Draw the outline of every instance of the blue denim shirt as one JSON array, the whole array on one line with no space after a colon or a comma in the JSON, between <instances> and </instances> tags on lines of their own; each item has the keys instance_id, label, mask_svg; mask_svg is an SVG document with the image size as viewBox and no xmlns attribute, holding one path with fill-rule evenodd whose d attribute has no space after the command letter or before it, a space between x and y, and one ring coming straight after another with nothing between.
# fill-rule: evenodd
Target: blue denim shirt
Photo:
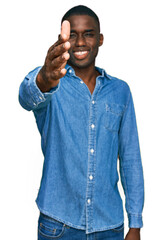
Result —
<instances>
[{"instance_id":1,"label":"blue denim shirt","mask_svg":"<svg viewBox=\"0 0 163 240\"><path fill-rule=\"evenodd\" d=\"M129 227L134 228L142 227L142 211L144 203L144 188L143 173L136 122L135 114L132 96L129 87L126 82L118 79L107 74L103 69L97 68L101 75L97 77L94 91L92 95L87 86L80 78L76 76L74 70L68 65L66 65L67 71L66 75L62 78L57 86L46 93L42 93L36 85L36 77L40 69L40 66L28 74L25 78L20 87L19 98L20 103L25 110L33 111L41 138L42 151L44 156L44 163L42 177L40 187L36 201L38 207L41 212L74 228L86 230L86 234L98 231L108 230L120 226L124 220L123 207L122 202L117 185L119 179L117 169L117 161L119 160L121 182L124 189L125 197L125 207L128 215L129 223Z\"/></svg>"}]
</instances>

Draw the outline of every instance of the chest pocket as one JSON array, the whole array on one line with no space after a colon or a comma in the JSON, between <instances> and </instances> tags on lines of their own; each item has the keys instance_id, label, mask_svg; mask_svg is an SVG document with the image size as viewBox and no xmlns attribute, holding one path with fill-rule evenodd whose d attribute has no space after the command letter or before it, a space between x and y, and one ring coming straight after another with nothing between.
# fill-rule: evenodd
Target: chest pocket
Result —
<instances>
[{"instance_id":1,"label":"chest pocket","mask_svg":"<svg viewBox=\"0 0 163 240\"><path fill-rule=\"evenodd\" d=\"M118 132L119 130L120 124L125 107L124 105L121 105L113 103L105 103L105 116L104 125L106 129L112 132Z\"/></svg>"}]
</instances>

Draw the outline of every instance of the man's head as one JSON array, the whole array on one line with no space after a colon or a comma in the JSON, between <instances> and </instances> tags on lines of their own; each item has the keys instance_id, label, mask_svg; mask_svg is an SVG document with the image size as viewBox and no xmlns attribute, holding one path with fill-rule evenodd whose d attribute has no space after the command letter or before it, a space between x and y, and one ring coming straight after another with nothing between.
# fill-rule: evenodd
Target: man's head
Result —
<instances>
[{"instance_id":1,"label":"man's head","mask_svg":"<svg viewBox=\"0 0 163 240\"><path fill-rule=\"evenodd\" d=\"M83 5L79 5L77 6L76 6L67 11L63 17L61 21L61 23L65 20L69 20L67 19L71 16L77 15L76 16L88 15L87 16L93 17L97 24L99 28L99 33L100 31L100 24L99 19L95 12L93 11L89 8Z\"/></svg>"},{"instance_id":2,"label":"man's head","mask_svg":"<svg viewBox=\"0 0 163 240\"><path fill-rule=\"evenodd\" d=\"M70 58L68 61L69 64L74 67L83 68L89 67L91 65L95 65L95 59L98 53L98 48L102 45L103 41L103 36L100 32L100 25L99 20L97 16L90 8L80 5L69 10L63 17L61 22L65 21L63 20L67 20L70 22L71 28L70 37L69 41L71 45L71 47L69 50Z\"/></svg>"}]
</instances>

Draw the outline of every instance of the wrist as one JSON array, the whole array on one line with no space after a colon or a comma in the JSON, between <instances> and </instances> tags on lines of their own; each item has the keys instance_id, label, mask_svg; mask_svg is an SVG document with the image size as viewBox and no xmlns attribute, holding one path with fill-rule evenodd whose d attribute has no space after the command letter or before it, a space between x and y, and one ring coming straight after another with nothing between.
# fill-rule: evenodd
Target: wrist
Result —
<instances>
[{"instance_id":1,"label":"wrist","mask_svg":"<svg viewBox=\"0 0 163 240\"><path fill-rule=\"evenodd\" d=\"M43 79L41 72L41 69L36 78L36 83L38 87L42 92L46 92L47 88L46 90L47 87L44 80Z\"/></svg>"},{"instance_id":2,"label":"wrist","mask_svg":"<svg viewBox=\"0 0 163 240\"><path fill-rule=\"evenodd\" d=\"M129 231L132 232L136 232L140 233L140 228L130 228Z\"/></svg>"}]
</instances>

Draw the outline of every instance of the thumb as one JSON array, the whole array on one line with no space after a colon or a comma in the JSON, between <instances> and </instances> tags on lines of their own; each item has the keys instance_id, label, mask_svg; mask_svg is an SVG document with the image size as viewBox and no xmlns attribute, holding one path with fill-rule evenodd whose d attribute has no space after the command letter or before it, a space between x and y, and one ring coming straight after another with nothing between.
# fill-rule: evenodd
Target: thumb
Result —
<instances>
[{"instance_id":1,"label":"thumb","mask_svg":"<svg viewBox=\"0 0 163 240\"><path fill-rule=\"evenodd\" d=\"M60 36L63 41L67 41L69 39L70 35L70 25L69 21L65 20L65 22L64 20L61 26L61 32Z\"/></svg>"}]
</instances>

